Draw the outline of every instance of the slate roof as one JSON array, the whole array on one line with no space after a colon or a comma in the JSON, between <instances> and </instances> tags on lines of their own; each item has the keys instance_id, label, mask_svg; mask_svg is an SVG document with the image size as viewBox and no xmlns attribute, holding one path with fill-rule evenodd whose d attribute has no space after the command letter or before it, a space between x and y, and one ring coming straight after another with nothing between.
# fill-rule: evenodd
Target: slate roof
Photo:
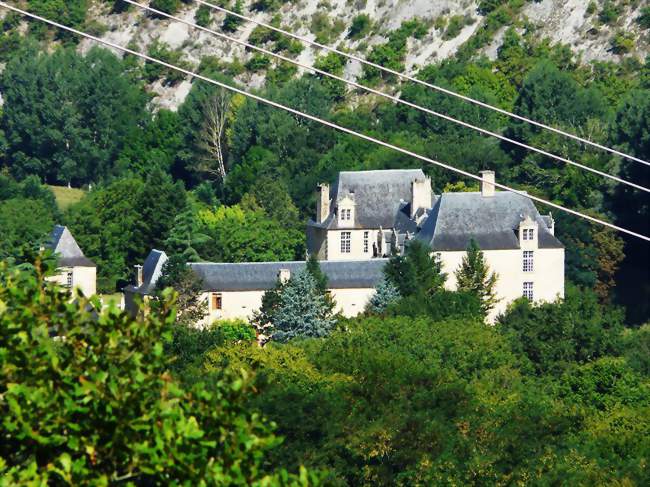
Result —
<instances>
[{"instance_id":1,"label":"slate roof","mask_svg":"<svg viewBox=\"0 0 650 487\"><path fill-rule=\"evenodd\" d=\"M67 227L56 224L49 238L46 247L52 250L58 257L58 265L61 267L96 267L96 264L91 260L85 257L81 249Z\"/></svg>"},{"instance_id":2,"label":"slate roof","mask_svg":"<svg viewBox=\"0 0 650 487\"><path fill-rule=\"evenodd\" d=\"M265 290L272 288L276 284L280 269L288 269L292 275L305 268L307 262L301 261L291 262L232 263L192 263L188 264L203 282L203 289L213 291L242 291ZM374 288L383 278L382 270L388 259L374 259L361 261L320 261L320 267L328 278L329 287L333 289L352 288Z\"/></svg>"},{"instance_id":3,"label":"slate roof","mask_svg":"<svg viewBox=\"0 0 650 487\"><path fill-rule=\"evenodd\" d=\"M538 240L539 248L563 248L561 242L551 234L546 221L539 213L531 200L523 196L510 192L497 192L491 197L483 197L480 192L464 193L446 193L437 199L428 217L416 238L428 243L434 251L458 251L465 250L471 238L475 239L482 250L515 249L519 248L518 227L522 219L529 216L538 223Z\"/></svg>"},{"instance_id":4,"label":"slate roof","mask_svg":"<svg viewBox=\"0 0 650 487\"><path fill-rule=\"evenodd\" d=\"M330 196L332 200L332 210L337 206L337 202L354 192L355 210L355 228L391 228L395 227L397 219L409 218L409 211L412 194L411 183L416 180L424 179L425 175L421 169L401 170L345 171L339 173L337 181L334 185ZM309 225L324 227L330 229L337 228L337 219L331 216L319 225L312 221ZM399 215L400 211L404 215Z\"/></svg>"},{"instance_id":5,"label":"slate roof","mask_svg":"<svg viewBox=\"0 0 650 487\"><path fill-rule=\"evenodd\" d=\"M162 273L163 266L167 262L168 258L164 251L153 249L150 252L144 262L142 271L143 273L143 284L140 286L130 285L124 288L125 291L146 295L151 294L154 292L156 284Z\"/></svg>"}]
</instances>

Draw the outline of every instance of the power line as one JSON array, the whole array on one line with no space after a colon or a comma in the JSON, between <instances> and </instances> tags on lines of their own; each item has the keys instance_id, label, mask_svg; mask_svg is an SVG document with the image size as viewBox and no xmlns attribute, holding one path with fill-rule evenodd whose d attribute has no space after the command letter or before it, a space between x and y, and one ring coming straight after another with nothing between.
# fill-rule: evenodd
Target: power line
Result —
<instances>
[{"instance_id":1,"label":"power line","mask_svg":"<svg viewBox=\"0 0 650 487\"><path fill-rule=\"evenodd\" d=\"M576 135L500 108L470 97L422 80L386 67L307 38L279 28L270 24L263 22L203 0L195 0L200 4L253 23L311 45L329 51L374 68L446 94L476 105L495 111L503 115L522 121L602 150L645 165L650 166L650 162L644 160L615 149L611 148Z\"/></svg>"},{"instance_id":2,"label":"power line","mask_svg":"<svg viewBox=\"0 0 650 487\"><path fill-rule=\"evenodd\" d=\"M235 43L300 67L331 78L393 101L444 119L462 126L499 139L526 149L574 166L592 173L638 189L650 193L650 189L643 186L588 166L554 154L507 137L497 133L468 123L388 94L346 79L266 49L197 24L154 8L144 5L132 0L122 0L128 3L153 13L181 23Z\"/></svg>"},{"instance_id":3,"label":"power line","mask_svg":"<svg viewBox=\"0 0 650 487\"><path fill-rule=\"evenodd\" d=\"M301 117L321 124L361 139L393 150L398 152L478 181L482 181L481 177L455 167L366 135L317 117L286 106L240 89L166 62L148 55L100 38L7 4L0 1L1 6L30 18L40 21L126 53L182 73L189 76L252 99L256 101L288 112ZM508 191L537 202L632 236L650 242L650 237L637 233L633 231L549 201L499 183L493 182L495 187Z\"/></svg>"}]
</instances>

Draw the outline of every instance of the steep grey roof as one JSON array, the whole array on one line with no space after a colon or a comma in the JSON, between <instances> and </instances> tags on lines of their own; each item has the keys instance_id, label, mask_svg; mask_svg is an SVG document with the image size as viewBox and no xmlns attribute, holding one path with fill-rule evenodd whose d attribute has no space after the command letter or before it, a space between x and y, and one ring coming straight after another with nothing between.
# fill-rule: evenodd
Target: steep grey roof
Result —
<instances>
[{"instance_id":1,"label":"steep grey roof","mask_svg":"<svg viewBox=\"0 0 650 487\"><path fill-rule=\"evenodd\" d=\"M421 169L402 170L348 171L340 172L332 193L332 207L337 206L335 202L354 192L355 210L356 216L354 225L360 228L394 228L399 211L404 209L404 203L410 203L412 196L411 185L413 181L424 179L425 175ZM336 224L335 218L332 224ZM408 218L408 214L404 215Z\"/></svg>"},{"instance_id":2,"label":"steep grey roof","mask_svg":"<svg viewBox=\"0 0 650 487\"><path fill-rule=\"evenodd\" d=\"M550 232L546 221L542 218L531 200L523 196L509 192L497 192L491 197L483 197L480 192L464 193L446 193L437 199L417 238L429 244L433 250L444 251L456 251L465 250L471 238L474 238L482 250L513 249L519 248L518 235L517 231L519 224L524 217L529 216L538 223L538 238L539 248L563 248L562 244Z\"/></svg>"},{"instance_id":3,"label":"steep grey roof","mask_svg":"<svg viewBox=\"0 0 650 487\"><path fill-rule=\"evenodd\" d=\"M89 259L85 257L81 249L66 226L56 225L51 233L46 247L52 250L58 257L58 265L61 267L96 267L95 263Z\"/></svg>"},{"instance_id":4,"label":"steep grey roof","mask_svg":"<svg viewBox=\"0 0 650 487\"><path fill-rule=\"evenodd\" d=\"M192 263L188 264L202 281L205 290L218 291L241 291L264 290L272 288L276 283L281 269L288 269L292 275L305 268L307 262L301 261L291 262L232 263ZM321 261L320 265L322 270L328 278L328 284L331 289L354 288L374 288L383 277L382 271L387 259L374 259L362 261Z\"/></svg>"},{"instance_id":5,"label":"steep grey roof","mask_svg":"<svg viewBox=\"0 0 650 487\"><path fill-rule=\"evenodd\" d=\"M140 294L151 294L155 289L158 279L161 277L164 264L167 262L168 258L164 251L153 249L150 252L144 262L142 271L143 273L143 284L140 286L130 285L125 288L125 291L134 292Z\"/></svg>"}]
</instances>

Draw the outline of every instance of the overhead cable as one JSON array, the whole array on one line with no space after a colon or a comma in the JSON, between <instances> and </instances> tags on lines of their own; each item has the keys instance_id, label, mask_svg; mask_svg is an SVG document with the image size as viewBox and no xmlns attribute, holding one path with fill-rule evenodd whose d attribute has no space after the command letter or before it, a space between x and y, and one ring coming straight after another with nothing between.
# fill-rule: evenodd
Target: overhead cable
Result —
<instances>
[{"instance_id":1,"label":"overhead cable","mask_svg":"<svg viewBox=\"0 0 650 487\"><path fill-rule=\"evenodd\" d=\"M579 136L534 120L456 92L454 91L378 64L354 55L277 27L203 0L195 0L200 4L258 25L327 51L332 52L349 59L401 78L471 103L497 112L501 114L572 139L579 142L639 163L650 166L650 162Z\"/></svg>"},{"instance_id":2,"label":"overhead cable","mask_svg":"<svg viewBox=\"0 0 650 487\"><path fill-rule=\"evenodd\" d=\"M449 165L372 137L303 112L216 80L134 50L103 39L10 5L4 2L0 2L1 6L25 16L45 23L123 52L160 65L179 72L191 77L214 85L252 99L256 101L288 112L305 119L313 121L369 142L382 146L461 175L478 181L482 181L481 177ZM646 241L650 241L649 237L591 216L516 189L500 183L495 182L490 184L496 187L584 219Z\"/></svg>"},{"instance_id":3,"label":"overhead cable","mask_svg":"<svg viewBox=\"0 0 650 487\"><path fill-rule=\"evenodd\" d=\"M208 28L146 5L141 4L133 0L122 0L125 2L158 15L178 22L248 48L293 64L302 68L353 86L371 93L435 116L439 117L462 126L499 139L526 149L574 166L592 173L635 188L650 193L650 189L643 186L588 166L537 148L499 134L468 123L388 94L346 79L266 49Z\"/></svg>"}]
</instances>

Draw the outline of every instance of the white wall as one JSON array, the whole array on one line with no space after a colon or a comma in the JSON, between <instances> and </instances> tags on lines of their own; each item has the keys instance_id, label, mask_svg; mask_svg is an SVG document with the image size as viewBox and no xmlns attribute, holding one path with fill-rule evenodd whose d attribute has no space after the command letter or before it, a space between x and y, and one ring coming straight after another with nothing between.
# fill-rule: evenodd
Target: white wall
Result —
<instances>
[{"instance_id":1,"label":"white wall","mask_svg":"<svg viewBox=\"0 0 650 487\"><path fill-rule=\"evenodd\" d=\"M515 250L487 250L483 252L490 269L498 274L496 293L501 300L492 311L488 317L488 322L493 322L500 313L504 312L509 304L523 295L523 283L527 281L533 282L534 302L551 302L564 297L564 249L534 249L534 268L532 272L523 272L523 250L517 249ZM446 289L455 290L457 286L455 272L459 267L466 252L460 252L436 252L441 258L443 269L447 274Z\"/></svg>"},{"instance_id":2,"label":"white wall","mask_svg":"<svg viewBox=\"0 0 650 487\"><path fill-rule=\"evenodd\" d=\"M201 300L208 300L208 314L210 322L220 319L232 319L239 318L247 320L251 318L254 312L260 309L264 293L263 289L254 291L237 291L221 292L222 298L222 310L212 309L212 304L211 293L202 293Z\"/></svg>"},{"instance_id":3,"label":"white wall","mask_svg":"<svg viewBox=\"0 0 650 487\"><path fill-rule=\"evenodd\" d=\"M349 229L351 230L331 230L327 232L327 253L326 260L364 260L373 258L373 243L376 246L379 230L361 230ZM341 232L348 231L351 233L351 242L350 253L341 253ZM369 238L368 253L364 252L364 248L363 244L364 240L363 236L365 231L369 231Z\"/></svg>"},{"instance_id":4,"label":"white wall","mask_svg":"<svg viewBox=\"0 0 650 487\"><path fill-rule=\"evenodd\" d=\"M46 279L51 282L54 282L64 287L67 287L67 276L68 272L72 272L72 288L81 290L85 297L89 297L96 294L96 267L63 267L57 269L57 274Z\"/></svg>"},{"instance_id":5,"label":"white wall","mask_svg":"<svg viewBox=\"0 0 650 487\"><path fill-rule=\"evenodd\" d=\"M336 302L335 312L339 312L346 317L354 317L363 312L370 299L376 292L374 288L351 288L349 289L334 289L330 290L332 298Z\"/></svg>"},{"instance_id":6,"label":"white wall","mask_svg":"<svg viewBox=\"0 0 650 487\"><path fill-rule=\"evenodd\" d=\"M208 306L208 322L224 319L241 319L250 320L255 312L261 308L263 295L265 291L259 290L254 291L237 291L221 292L222 298L222 310L212 309L212 305L211 292L202 293L201 300L207 300ZM335 308L335 312L339 312L347 317L353 317L361 313L364 309L369 300L375 292L375 288L365 288L361 289L353 288L348 289L334 289L330 290L332 297L336 304Z\"/></svg>"}]
</instances>

